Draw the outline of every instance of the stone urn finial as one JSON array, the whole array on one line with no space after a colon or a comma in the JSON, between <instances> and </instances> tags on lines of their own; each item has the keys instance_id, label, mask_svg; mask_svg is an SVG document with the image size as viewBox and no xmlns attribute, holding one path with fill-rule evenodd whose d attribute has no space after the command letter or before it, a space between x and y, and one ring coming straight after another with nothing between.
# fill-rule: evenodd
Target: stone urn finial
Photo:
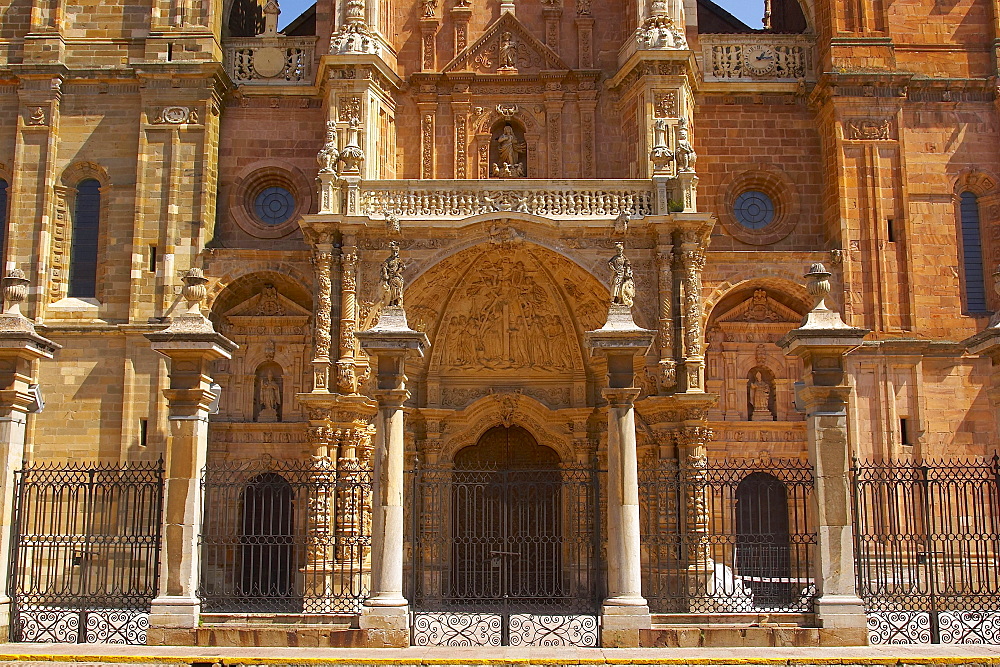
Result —
<instances>
[{"instance_id":1,"label":"stone urn finial","mask_svg":"<svg viewBox=\"0 0 1000 667\"><path fill-rule=\"evenodd\" d=\"M18 268L15 268L10 270L3 280L4 314L17 316L21 316L20 305L27 298L29 281L22 270Z\"/></svg>"},{"instance_id":2,"label":"stone urn finial","mask_svg":"<svg viewBox=\"0 0 1000 667\"><path fill-rule=\"evenodd\" d=\"M200 268L191 268L183 278L184 286L182 289L182 295L187 302L187 314L192 315L201 316L201 305L207 295L207 290L205 285L209 282Z\"/></svg>"},{"instance_id":3,"label":"stone urn finial","mask_svg":"<svg viewBox=\"0 0 1000 667\"><path fill-rule=\"evenodd\" d=\"M826 298L831 292L830 278L832 274L826 270L825 266L821 263L815 263L810 266L810 271L804 276L807 280L807 289L809 293L815 300L813 310L829 310L825 302Z\"/></svg>"}]
</instances>

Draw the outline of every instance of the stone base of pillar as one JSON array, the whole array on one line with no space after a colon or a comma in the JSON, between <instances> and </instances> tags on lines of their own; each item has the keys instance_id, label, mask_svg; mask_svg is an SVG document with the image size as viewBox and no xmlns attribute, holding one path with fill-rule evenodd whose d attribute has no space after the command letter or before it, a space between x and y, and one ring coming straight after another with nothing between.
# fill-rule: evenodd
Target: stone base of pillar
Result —
<instances>
[{"instance_id":1,"label":"stone base of pillar","mask_svg":"<svg viewBox=\"0 0 1000 667\"><path fill-rule=\"evenodd\" d=\"M150 629L190 629L198 627L200 620L200 601L196 598L188 598L176 596L161 596L152 601L149 620ZM147 633L147 642L152 644L150 640L156 633Z\"/></svg>"},{"instance_id":2,"label":"stone base of pillar","mask_svg":"<svg viewBox=\"0 0 1000 667\"><path fill-rule=\"evenodd\" d=\"M365 642L368 647L374 648L383 647L404 648L410 646L409 610L407 606L387 607L375 607L363 606L358 625L365 635Z\"/></svg>"},{"instance_id":3,"label":"stone base of pillar","mask_svg":"<svg viewBox=\"0 0 1000 667\"><path fill-rule=\"evenodd\" d=\"M861 631L865 639L862 643L867 645L867 619L863 602L859 597L851 595L824 595L816 600L816 614L819 625L826 630L844 631L846 637L852 631Z\"/></svg>"},{"instance_id":4,"label":"stone base of pillar","mask_svg":"<svg viewBox=\"0 0 1000 667\"><path fill-rule=\"evenodd\" d=\"M651 616L648 606L631 606L609 605L605 604L601 610L601 634L602 646L606 648L634 648L640 646L640 631L649 630L652 626Z\"/></svg>"},{"instance_id":5,"label":"stone base of pillar","mask_svg":"<svg viewBox=\"0 0 1000 667\"><path fill-rule=\"evenodd\" d=\"M8 641L10 637L11 614L12 608L12 601L8 596L4 595L0 597L0 637L6 638L3 641Z\"/></svg>"}]
</instances>

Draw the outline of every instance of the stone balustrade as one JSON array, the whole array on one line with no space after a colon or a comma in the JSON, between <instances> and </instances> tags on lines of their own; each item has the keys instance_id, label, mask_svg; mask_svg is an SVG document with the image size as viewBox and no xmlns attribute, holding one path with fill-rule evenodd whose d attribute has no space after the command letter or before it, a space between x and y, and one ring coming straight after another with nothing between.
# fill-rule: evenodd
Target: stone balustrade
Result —
<instances>
[{"instance_id":1,"label":"stone balustrade","mask_svg":"<svg viewBox=\"0 0 1000 667\"><path fill-rule=\"evenodd\" d=\"M313 81L313 66L316 37L277 37L234 38L226 40L224 60L227 73L235 83L255 85L280 85L295 84L310 85Z\"/></svg>"},{"instance_id":2,"label":"stone balustrade","mask_svg":"<svg viewBox=\"0 0 1000 667\"><path fill-rule=\"evenodd\" d=\"M703 60L702 64L705 82L740 81L768 81L789 82L801 80L815 81L814 61L815 41L811 36L770 34L705 34L700 36Z\"/></svg>"},{"instance_id":3,"label":"stone balustrade","mask_svg":"<svg viewBox=\"0 0 1000 667\"><path fill-rule=\"evenodd\" d=\"M424 219L463 218L505 211L543 216L548 218L574 220L615 216L626 210L634 217L667 213L658 209L655 186L650 180L621 180L609 185L606 181L586 180L546 181L520 180L401 180L367 181L345 185L346 197L342 197L341 185L332 174L328 179L321 175L321 213L338 213L342 201L347 215L363 215L375 218L391 216L401 219Z\"/></svg>"}]
</instances>

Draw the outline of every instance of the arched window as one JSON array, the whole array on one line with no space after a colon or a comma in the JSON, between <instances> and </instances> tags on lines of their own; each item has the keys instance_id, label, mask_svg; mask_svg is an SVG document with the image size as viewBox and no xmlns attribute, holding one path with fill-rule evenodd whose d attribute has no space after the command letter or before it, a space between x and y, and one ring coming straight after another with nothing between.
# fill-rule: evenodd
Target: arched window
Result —
<instances>
[{"instance_id":1,"label":"arched window","mask_svg":"<svg viewBox=\"0 0 1000 667\"><path fill-rule=\"evenodd\" d=\"M0 178L0 267L4 267L7 219L8 201L8 182Z\"/></svg>"},{"instance_id":2,"label":"arched window","mask_svg":"<svg viewBox=\"0 0 1000 667\"><path fill-rule=\"evenodd\" d=\"M293 596L294 541L293 488L283 477L274 473L265 473L250 479L242 494L243 503L240 558L241 562L241 593L256 611L289 612L298 611Z\"/></svg>"},{"instance_id":3,"label":"arched window","mask_svg":"<svg viewBox=\"0 0 1000 667\"><path fill-rule=\"evenodd\" d=\"M971 313L983 313L988 311L987 307L983 263L979 206L977 197L974 193L967 191L960 194L960 216L961 228L962 256L964 271L964 286L966 310Z\"/></svg>"},{"instance_id":4,"label":"arched window","mask_svg":"<svg viewBox=\"0 0 1000 667\"><path fill-rule=\"evenodd\" d=\"M98 243L100 227L100 183L94 179L87 179L78 183L73 218L73 226L71 242L69 281L68 296L80 298L96 298L97 286Z\"/></svg>"}]
</instances>

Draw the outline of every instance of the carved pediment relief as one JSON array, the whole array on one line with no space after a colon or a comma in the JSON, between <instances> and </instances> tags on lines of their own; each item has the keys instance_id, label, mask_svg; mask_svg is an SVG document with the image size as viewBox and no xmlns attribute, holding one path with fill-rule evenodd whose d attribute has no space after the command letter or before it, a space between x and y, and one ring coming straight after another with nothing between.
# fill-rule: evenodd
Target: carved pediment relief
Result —
<instances>
[{"instance_id":1,"label":"carved pediment relief","mask_svg":"<svg viewBox=\"0 0 1000 667\"><path fill-rule=\"evenodd\" d=\"M477 72L485 74L508 73L536 73L542 70L560 70L567 71L571 69L556 53L533 35L511 13L505 13L491 25L479 39L464 50L444 68L442 72Z\"/></svg>"},{"instance_id":2,"label":"carved pediment relief","mask_svg":"<svg viewBox=\"0 0 1000 667\"><path fill-rule=\"evenodd\" d=\"M728 322L751 323L799 323L802 316L797 312L774 299L763 289L756 289L752 296L720 316L716 321L722 323Z\"/></svg>"},{"instance_id":3,"label":"carved pediment relief","mask_svg":"<svg viewBox=\"0 0 1000 667\"><path fill-rule=\"evenodd\" d=\"M308 318L311 313L290 299L280 294L272 284L265 284L259 293L236 306L223 315L228 319L239 318L252 318L256 319L267 318Z\"/></svg>"}]
</instances>

